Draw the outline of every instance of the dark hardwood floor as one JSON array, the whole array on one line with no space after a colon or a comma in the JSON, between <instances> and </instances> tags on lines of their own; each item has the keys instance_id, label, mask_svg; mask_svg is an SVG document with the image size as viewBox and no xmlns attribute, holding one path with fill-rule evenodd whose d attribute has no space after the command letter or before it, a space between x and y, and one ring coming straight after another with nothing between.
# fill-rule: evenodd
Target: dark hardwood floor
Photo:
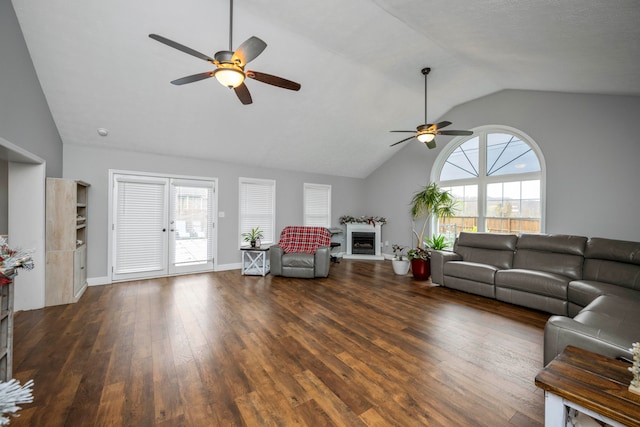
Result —
<instances>
[{"instance_id":1,"label":"dark hardwood floor","mask_svg":"<svg viewBox=\"0 0 640 427\"><path fill-rule=\"evenodd\" d=\"M289 279L278 277L241 276L238 270L90 287L78 303L18 313L15 319L14 376L22 382L34 378L34 403L25 405L11 426L272 426L541 426L544 418L544 395L534 384L534 377L542 367L543 327L549 315L394 275L389 262L345 260L332 266L329 279Z\"/></svg>"}]
</instances>

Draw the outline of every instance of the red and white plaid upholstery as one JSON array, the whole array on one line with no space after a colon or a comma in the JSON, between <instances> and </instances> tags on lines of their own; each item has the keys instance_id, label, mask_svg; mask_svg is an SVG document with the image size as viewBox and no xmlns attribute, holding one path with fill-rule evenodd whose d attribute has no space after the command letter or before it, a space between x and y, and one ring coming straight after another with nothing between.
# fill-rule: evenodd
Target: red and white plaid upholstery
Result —
<instances>
[{"instance_id":1,"label":"red and white plaid upholstery","mask_svg":"<svg viewBox=\"0 0 640 427\"><path fill-rule=\"evenodd\" d=\"M278 245L282 248L285 253L304 253L315 254L318 247L326 246L330 246L331 240L331 235L328 229L323 227L299 226L287 226L282 231Z\"/></svg>"}]
</instances>

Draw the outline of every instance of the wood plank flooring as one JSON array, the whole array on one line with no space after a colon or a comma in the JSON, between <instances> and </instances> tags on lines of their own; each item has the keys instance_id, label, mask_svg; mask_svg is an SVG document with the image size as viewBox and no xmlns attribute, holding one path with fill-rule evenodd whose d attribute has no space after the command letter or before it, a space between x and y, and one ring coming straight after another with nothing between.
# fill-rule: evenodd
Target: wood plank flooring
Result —
<instances>
[{"instance_id":1,"label":"wood plank flooring","mask_svg":"<svg viewBox=\"0 0 640 427\"><path fill-rule=\"evenodd\" d=\"M131 282L89 288L78 303L17 313L15 320L14 376L22 382L34 378L34 403L25 405L11 426L475 426L543 426L545 396L534 384L535 375L542 367L543 327L549 315L394 275L389 262L344 260L332 266L329 278L309 280L276 277L242 276L238 270Z\"/></svg>"}]
</instances>

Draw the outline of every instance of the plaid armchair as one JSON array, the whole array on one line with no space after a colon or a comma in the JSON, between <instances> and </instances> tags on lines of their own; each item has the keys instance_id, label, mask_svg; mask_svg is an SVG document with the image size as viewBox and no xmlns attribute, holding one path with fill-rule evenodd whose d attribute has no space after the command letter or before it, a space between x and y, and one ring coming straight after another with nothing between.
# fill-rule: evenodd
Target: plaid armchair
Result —
<instances>
[{"instance_id":1,"label":"plaid armchair","mask_svg":"<svg viewBox=\"0 0 640 427\"><path fill-rule=\"evenodd\" d=\"M287 226L282 230L279 243L270 247L270 270L273 275L304 278L327 277L329 273L330 261L330 251L331 235L328 229L323 227Z\"/></svg>"}]
</instances>

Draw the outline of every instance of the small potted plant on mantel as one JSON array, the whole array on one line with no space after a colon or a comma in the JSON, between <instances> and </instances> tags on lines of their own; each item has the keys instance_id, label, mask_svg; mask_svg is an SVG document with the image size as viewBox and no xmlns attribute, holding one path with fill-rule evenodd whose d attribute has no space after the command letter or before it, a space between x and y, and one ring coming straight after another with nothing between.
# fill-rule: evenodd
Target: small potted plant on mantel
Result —
<instances>
[{"instance_id":1,"label":"small potted plant on mantel","mask_svg":"<svg viewBox=\"0 0 640 427\"><path fill-rule=\"evenodd\" d=\"M395 274L400 275L405 275L408 273L410 265L410 261L404 257L404 252L406 248L397 244L393 244L392 248L394 256L392 260L392 266Z\"/></svg>"},{"instance_id":2,"label":"small potted plant on mantel","mask_svg":"<svg viewBox=\"0 0 640 427\"><path fill-rule=\"evenodd\" d=\"M245 242L249 242L251 247L253 248L260 247L260 239L264 238L263 234L263 231L258 227L254 227L256 228L252 228L250 232L248 232L242 233L242 238L243 236Z\"/></svg>"},{"instance_id":3,"label":"small potted plant on mantel","mask_svg":"<svg viewBox=\"0 0 640 427\"><path fill-rule=\"evenodd\" d=\"M417 245L408 252L408 257L411 261L411 267L415 280L427 280L430 276L430 256L429 245L425 238L425 233L430 220L435 215L436 218L450 218L454 216L457 210L457 202L449 191L441 190L435 182L428 185L422 190L414 195L411 202L411 214L414 221L420 218L424 218L424 221L418 233L414 227L413 233L417 240Z\"/></svg>"}]
</instances>

